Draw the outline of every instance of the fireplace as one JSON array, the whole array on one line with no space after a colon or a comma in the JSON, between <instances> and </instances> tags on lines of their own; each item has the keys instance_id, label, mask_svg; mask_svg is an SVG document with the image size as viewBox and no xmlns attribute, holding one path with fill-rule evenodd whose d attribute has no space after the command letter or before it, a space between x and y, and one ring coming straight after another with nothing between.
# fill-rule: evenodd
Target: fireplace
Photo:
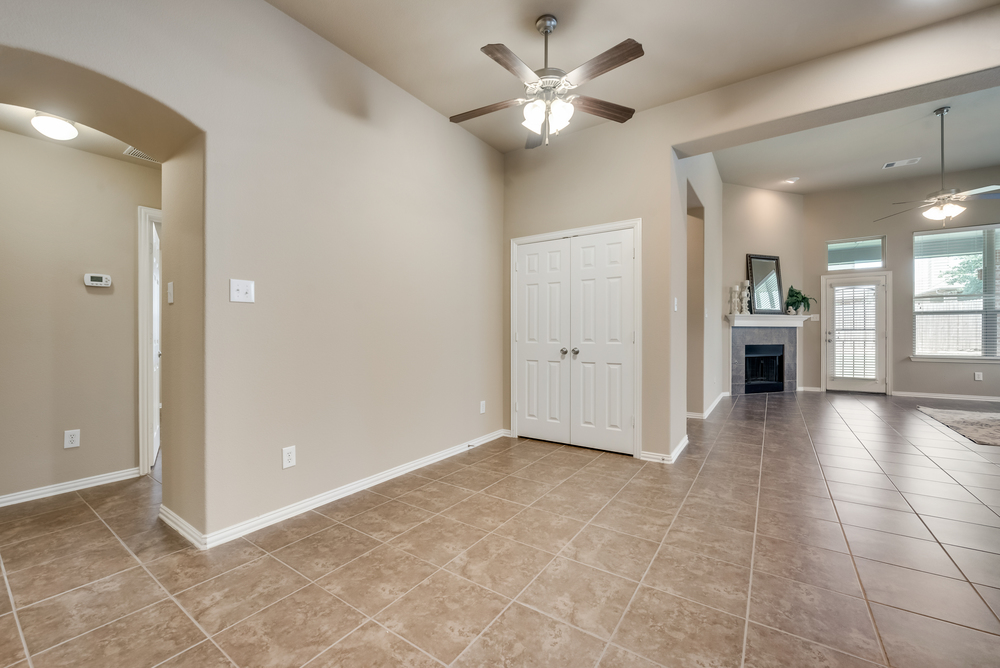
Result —
<instances>
[{"instance_id":1,"label":"fireplace","mask_svg":"<svg viewBox=\"0 0 1000 668\"><path fill-rule=\"evenodd\" d=\"M784 345L771 345L747 344L745 348L745 386L744 391L747 395L751 393L784 392Z\"/></svg>"}]
</instances>

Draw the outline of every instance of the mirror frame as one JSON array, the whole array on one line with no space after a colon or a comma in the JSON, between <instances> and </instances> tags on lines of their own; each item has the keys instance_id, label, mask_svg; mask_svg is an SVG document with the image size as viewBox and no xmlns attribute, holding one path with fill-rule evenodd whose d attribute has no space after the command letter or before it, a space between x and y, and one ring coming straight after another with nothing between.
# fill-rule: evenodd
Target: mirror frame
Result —
<instances>
[{"instance_id":1,"label":"mirror frame","mask_svg":"<svg viewBox=\"0 0 1000 668\"><path fill-rule=\"evenodd\" d=\"M746 254L747 268L747 278L750 282L750 295L751 313L756 314L767 314L780 315L784 314L783 308L785 301L782 287L779 256L752 254ZM775 270L777 278L778 290L780 305L778 309L759 309L756 302L755 281L753 275L753 260L773 260L775 265Z\"/></svg>"}]
</instances>

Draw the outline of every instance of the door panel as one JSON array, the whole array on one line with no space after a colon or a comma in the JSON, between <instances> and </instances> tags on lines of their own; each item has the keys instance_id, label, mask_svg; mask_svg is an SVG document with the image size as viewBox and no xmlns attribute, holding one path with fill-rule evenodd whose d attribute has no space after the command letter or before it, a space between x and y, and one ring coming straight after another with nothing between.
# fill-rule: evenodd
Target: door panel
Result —
<instances>
[{"instance_id":1,"label":"door panel","mask_svg":"<svg viewBox=\"0 0 1000 668\"><path fill-rule=\"evenodd\" d=\"M516 401L518 435L565 443L570 443L570 397L571 371L568 355L560 352L570 344L570 239L552 241L518 246L517 269L518 310L516 327L517 375Z\"/></svg>"},{"instance_id":2,"label":"door panel","mask_svg":"<svg viewBox=\"0 0 1000 668\"><path fill-rule=\"evenodd\" d=\"M572 444L631 454L634 450L632 418L634 414L634 382L633 229L573 237L571 246L572 268L572 349L578 349L580 353L572 353Z\"/></svg>"},{"instance_id":3,"label":"door panel","mask_svg":"<svg viewBox=\"0 0 1000 668\"><path fill-rule=\"evenodd\" d=\"M162 271L161 266L161 252L158 225L153 224L152 237L153 248L152 257L153 274L152 279L152 306L153 316L152 320L153 352L153 405L155 409L153 413L153 451L150 458L150 465L154 465L160 446L161 435L160 430L161 417L160 413L161 397L161 320L162 308L161 299L162 295L161 280Z\"/></svg>"},{"instance_id":4,"label":"door panel","mask_svg":"<svg viewBox=\"0 0 1000 668\"><path fill-rule=\"evenodd\" d=\"M827 389L881 393L886 393L886 312L885 277L865 277L828 280L825 318L827 355Z\"/></svg>"}]
</instances>

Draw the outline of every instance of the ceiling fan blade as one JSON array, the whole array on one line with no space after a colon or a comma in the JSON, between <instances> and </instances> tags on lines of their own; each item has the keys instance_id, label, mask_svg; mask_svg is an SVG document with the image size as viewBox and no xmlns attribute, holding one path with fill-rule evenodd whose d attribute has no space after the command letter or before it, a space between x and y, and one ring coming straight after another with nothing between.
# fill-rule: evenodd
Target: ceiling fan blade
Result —
<instances>
[{"instance_id":1,"label":"ceiling fan blade","mask_svg":"<svg viewBox=\"0 0 1000 668\"><path fill-rule=\"evenodd\" d=\"M1000 191L1000 185L992 185L958 193L953 197L958 198L966 198L996 191Z\"/></svg>"},{"instance_id":2,"label":"ceiling fan blade","mask_svg":"<svg viewBox=\"0 0 1000 668\"><path fill-rule=\"evenodd\" d=\"M496 103L450 117L450 121L454 123L458 123L510 107L522 104L525 100L518 98Z\"/></svg>"},{"instance_id":3,"label":"ceiling fan blade","mask_svg":"<svg viewBox=\"0 0 1000 668\"><path fill-rule=\"evenodd\" d=\"M577 96L570 102L578 109L583 112L618 122L623 123L631 118L636 113L634 109L595 98L584 96Z\"/></svg>"},{"instance_id":4,"label":"ceiling fan blade","mask_svg":"<svg viewBox=\"0 0 1000 668\"><path fill-rule=\"evenodd\" d=\"M964 197L963 200L968 200L991 199L1000 199L1000 193L983 193L985 194L972 195Z\"/></svg>"},{"instance_id":5,"label":"ceiling fan blade","mask_svg":"<svg viewBox=\"0 0 1000 668\"><path fill-rule=\"evenodd\" d=\"M578 86L589 81L598 76L638 58L644 55L643 47L633 39L626 40L581 65L567 74L565 78L574 85Z\"/></svg>"},{"instance_id":6,"label":"ceiling fan blade","mask_svg":"<svg viewBox=\"0 0 1000 668\"><path fill-rule=\"evenodd\" d=\"M536 148L542 145L543 141L543 137L541 134L537 134L529 130L525 146L525 149L531 149Z\"/></svg>"},{"instance_id":7,"label":"ceiling fan blade","mask_svg":"<svg viewBox=\"0 0 1000 668\"><path fill-rule=\"evenodd\" d=\"M891 204L895 205L914 204L919 202L928 203L933 203L933 200L928 200L923 200L904 201L900 202L894 202Z\"/></svg>"},{"instance_id":8,"label":"ceiling fan blade","mask_svg":"<svg viewBox=\"0 0 1000 668\"><path fill-rule=\"evenodd\" d=\"M481 48L481 51L520 79L523 83L528 84L540 81L539 77L515 54L507 47L502 44L489 44Z\"/></svg>"},{"instance_id":9,"label":"ceiling fan blade","mask_svg":"<svg viewBox=\"0 0 1000 668\"><path fill-rule=\"evenodd\" d=\"M894 213L877 219L872 222L878 222L882 220L913 211L919 209L924 208L930 206L930 204L924 204L922 205Z\"/></svg>"}]
</instances>

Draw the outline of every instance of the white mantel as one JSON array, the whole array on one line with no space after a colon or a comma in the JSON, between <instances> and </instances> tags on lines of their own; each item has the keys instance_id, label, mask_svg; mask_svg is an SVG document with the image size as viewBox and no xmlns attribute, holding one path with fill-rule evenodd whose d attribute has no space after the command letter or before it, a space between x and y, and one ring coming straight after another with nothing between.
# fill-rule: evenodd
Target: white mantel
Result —
<instances>
[{"instance_id":1,"label":"white mantel","mask_svg":"<svg viewBox=\"0 0 1000 668\"><path fill-rule=\"evenodd\" d=\"M726 316L732 327L791 327L802 328L805 321L810 319L810 315L745 314L744 314L730 314Z\"/></svg>"}]
</instances>

